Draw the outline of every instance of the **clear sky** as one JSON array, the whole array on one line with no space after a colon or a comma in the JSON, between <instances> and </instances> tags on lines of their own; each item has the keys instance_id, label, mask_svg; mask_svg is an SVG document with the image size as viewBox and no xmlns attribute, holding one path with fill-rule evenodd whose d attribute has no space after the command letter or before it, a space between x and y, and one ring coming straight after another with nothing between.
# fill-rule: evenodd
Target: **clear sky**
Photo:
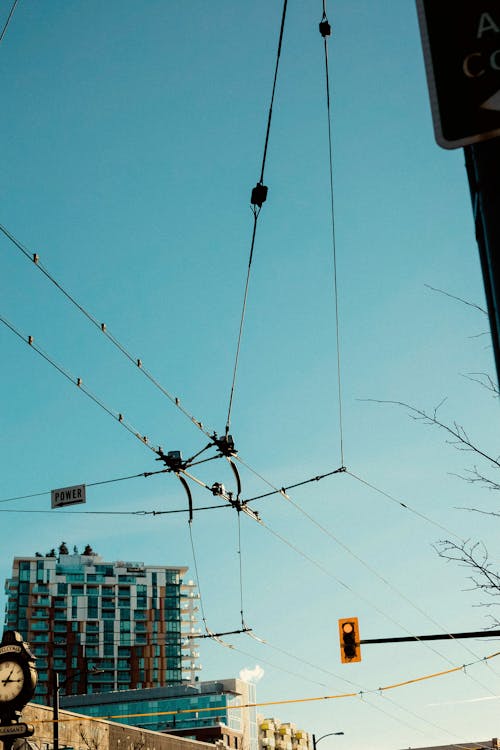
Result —
<instances>
[{"instance_id":1,"label":"clear sky","mask_svg":"<svg viewBox=\"0 0 500 750\"><path fill-rule=\"evenodd\" d=\"M480 312L428 289L427 284L484 306L484 299L462 151L444 152L434 141L414 2L339 1L326 7L333 30L329 45L333 108L334 176L342 385L344 460L347 470L410 506L416 514L345 473L289 491L296 507L279 495L254 502L266 526L241 517L244 620L265 645L243 635L226 638L234 650L207 640L200 642L203 680L230 677L258 665L265 671L256 688L259 701L283 701L363 691L355 697L265 707L263 711L316 733L346 732L324 740L323 750L384 750L490 738L499 734L500 659L380 694L377 688L476 661L498 649L491 640L365 646L361 664L340 665L336 619L357 614L363 638L483 629L496 609L481 609L466 570L440 560L432 545L451 535L485 541L495 562L498 521L460 508L495 509L495 495L456 478L478 460L446 444L446 436L411 419L404 410L362 399L394 399L430 410L446 398L439 415L463 424L483 449L497 453L498 406L488 392L462 375L494 370L486 320ZM0 48L1 146L0 221L130 352L207 427L224 432L252 227L249 193L259 178L282 6L277 0L248 3L108 0L20 0ZM246 464L279 488L335 469L341 465L323 47L318 28L323 3L289 0L265 176L270 192L259 219L230 431ZM1 326L1 499L157 470L156 456L5 327ZM154 443L188 456L205 446L206 438L83 316L5 236L0 237L1 314ZM87 506L50 511L50 496L1 503L1 579L9 575L13 556L90 543L104 558L188 566L195 576L186 514L137 516L132 511L186 508L186 496L174 475L89 487ZM196 513L192 529L206 620L214 632L240 627L240 578L237 515L231 508ZM235 489L229 467L218 460L192 469L198 479ZM270 490L257 475L240 465L244 499ZM210 505L215 498L193 483L194 505ZM11 3L3 1L0 10L6 19Z\"/></svg>"}]
</instances>

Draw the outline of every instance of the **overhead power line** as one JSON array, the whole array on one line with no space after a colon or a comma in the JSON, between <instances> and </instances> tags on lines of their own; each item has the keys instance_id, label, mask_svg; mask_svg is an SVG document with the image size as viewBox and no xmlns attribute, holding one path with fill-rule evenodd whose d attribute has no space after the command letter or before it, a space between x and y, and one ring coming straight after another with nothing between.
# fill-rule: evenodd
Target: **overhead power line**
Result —
<instances>
[{"instance_id":1,"label":"overhead power line","mask_svg":"<svg viewBox=\"0 0 500 750\"><path fill-rule=\"evenodd\" d=\"M263 203L266 201L268 189L264 184L264 174L266 163L275 94L283 39L288 0L284 0L281 19L274 74L271 99L269 108L260 177L259 181L253 189L251 195L251 206L253 214L253 225L249 256L238 335L229 400L225 434L229 434L235 386L246 310L252 262L253 258L258 220Z\"/></svg>"},{"instance_id":2,"label":"overhead power line","mask_svg":"<svg viewBox=\"0 0 500 750\"><path fill-rule=\"evenodd\" d=\"M99 398L92 393L85 385L80 377L76 377L71 374L60 365L55 362L49 355L36 345L32 335L25 336L11 323L4 317L0 315L0 322L2 323L18 337L54 368L70 382L81 390L89 398L142 443L152 452L157 453L157 450L152 446L148 437L139 433L134 427L125 420L122 413L114 411L110 408Z\"/></svg>"},{"instance_id":3,"label":"overhead power line","mask_svg":"<svg viewBox=\"0 0 500 750\"><path fill-rule=\"evenodd\" d=\"M145 366L141 358L133 355L127 349L108 329L106 323L101 322L87 309L77 301L75 297L62 286L41 262L38 254L30 251L4 226L0 224L0 230L21 252L26 258L32 262L53 285L116 347L155 387L201 431L208 437L212 437L213 431L209 430L183 406L179 397L175 396L167 390Z\"/></svg>"},{"instance_id":4,"label":"overhead power line","mask_svg":"<svg viewBox=\"0 0 500 750\"><path fill-rule=\"evenodd\" d=\"M500 655L500 650L478 660L451 668L403 680L387 685L360 692L349 692L326 695L249 703L232 705L231 708L238 709L258 708L264 706L285 705L316 702L347 698L357 698L362 697L364 693L373 694L378 694L441 677L460 672L464 672L472 666L495 658ZM198 712L203 713L220 711L220 707L195 707L187 709L175 709L167 711L122 714L97 717L86 717L92 720L114 720L124 718L171 715L179 715ZM70 716L58 719L61 722L81 721L81 716ZM53 723L53 717L32 722L39 724Z\"/></svg>"},{"instance_id":5,"label":"overhead power line","mask_svg":"<svg viewBox=\"0 0 500 750\"><path fill-rule=\"evenodd\" d=\"M328 134L328 152L330 200L331 235L333 262L333 277L335 313L336 348L339 418L340 460L342 467L344 464L343 412L342 397L341 357L340 336L340 326L337 261L337 254L335 224L334 195L333 161L332 120L328 49L327 40L331 33L331 28L327 18L326 5L323 0L323 13L319 28L321 34L323 38L324 48L325 74L325 86Z\"/></svg>"},{"instance_id":6,"label":"overhead power line","mask_svg":"<svg viewBox=\"0 0 500 750\"><path fill-rule=\"evenodd\" d=\"M0 45L5 35L10 22L18 2L18 0L14 0L13 4L12 5L7 19L0 33Z\"/></svg>"}]
</instances>

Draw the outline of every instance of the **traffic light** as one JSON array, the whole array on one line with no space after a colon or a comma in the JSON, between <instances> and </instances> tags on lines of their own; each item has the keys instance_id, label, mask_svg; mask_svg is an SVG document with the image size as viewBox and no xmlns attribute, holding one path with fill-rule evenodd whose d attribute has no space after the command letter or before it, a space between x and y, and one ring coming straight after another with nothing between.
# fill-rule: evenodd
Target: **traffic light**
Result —
<instances>
[{"instance_id":1,"label":"traffic light","mask_svg":"<svg viewBox=\"0 0 500 750\"><path fill-rule=\"evenodd\" d=\"M338 620L339 630L341 659L342 663L361 662L361 653L359 635L358 617L352 617Z\"/></svg>"}]
</instances>

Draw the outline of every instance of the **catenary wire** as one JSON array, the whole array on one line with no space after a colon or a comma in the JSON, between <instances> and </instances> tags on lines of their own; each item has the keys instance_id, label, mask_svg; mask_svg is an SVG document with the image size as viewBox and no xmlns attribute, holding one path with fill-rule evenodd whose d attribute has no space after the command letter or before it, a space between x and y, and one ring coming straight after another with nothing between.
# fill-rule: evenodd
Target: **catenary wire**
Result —
<instances>
[{"instance_id":1,"label":"catenary wire","mask_svg":"<svg viewBox=\"0 0 500 750\"><path fill-rule=\"evenodd\" d=\"M438 528L442 531L444 531L452 536L460 542L463 543L465 540L456 533L438 522L435 521L428 516L411 507L408 503L402 501L359 476L348 470L346 470L346 474L367 487L413 514L414 515Z\"/></svg>"},{"instance_id":2,"label":"catenary wire","mask_svg":"<svg viewBox=\"0 0 500 750\"><path fill-rule=\"evenodd\" d=\"M123 516L157 516L183 513L187 513L190 511L184 507L179 509L165 510L146 510L124 511L65 511L61 509L57 510L58 515L87 515L114 516L118 515ZM54 513L54 509L50 510L18 509L12 509L0 509L0 513L42 514L49 513ZM193 507L193 512L223 509L230 509L231 505L218 505Z\"/></svg>"},{"instance_id":3,"label":"catenary wire","mask_svg":"<svg viewBox=\"0 0 500 750\"><path fill-rule=\"evenodd\" d=\"M378 605L367 597L355 590L302 550L273 529L266 523L262 522L261 525L274 536L298 554L316 567L342 587L349 591L359 599L367 604L386 619L394 624L408 634L413 635L405 626L388 613L378 607ZM450 659L433 647L429 645L426 641L418 641L450 665L452 663ZM494 694L487 686L469 675L471 679L475 682L487 692L492 695Z\"/></svg>"},{"instance_id":4,"label":"catenary wire","mask_svg":"<svg viewBox=\"0 0 500 750\"><path fill-rule=\"evenodd\" d=\"M150 472L143 472L136 474L89 483L85 483L86 487L91 487L115 483L137 478L147 478L154 475L166 473L166 469ZM52 490L47 490L45 491L7 498L0 499L0 503L5 503L18 500L30 499L33 498L50 495Z\"/></svg>"},{"instance_id":5,"label":"catenary wire","mask_svg":"<svg viewBox=\"0 0 500 750\"><path fill-rule=\"evenodd\" d=\"M241 531L241 513L239 510L237 513L238 535L238 547L237 551L239 562L239 574L240 596L240 611L242 629L246 627L245 623L244 614L243 589L243 567L242 554Z\"/></svg>"},{"instance_id":6,"label":"catenary wire","mask_svg":"<svg viewBox=\"0 0 500 750\"><path fill-rule=\"evenodd\" d=\"M373 566L368 563L351 549L328 529L300 506L297 502L287 495L286 499L292 506L312 523L346 552L376 577L398 596L437 627L447 633L447 629L440 623L415 603L411 598L407 596L396 587L384 576L379 573ZM465 644L461 644L464 649L471 655L475 657L478 656Z\"/></svg>"},{"instance_id":7,"label":"catenary wire","mask_svg":"<svg viewBox=\"0 0 500 750\"><path fill-rule=\"evenodd\" d=\"M0 45L3 40L12 17L18 3L18 0L14 0L13 4L12 5L7 19L0 33Z\"/></svg>"},{"instance_id":8,"label":"catenary wire","mask_svg":"<svg viewBox=\"0 0 500 750\"><path fill-rule=\"evenodd\" d=\"M364 694L371 693L375 694L416 684L462 671L483 661L482 659L463 665L456 666L452 668L403 680L399 682L361 692ZM361 693L355 692L337 694L258 702L231 706L236 709L255 708L265 706L307 703L346 698L359 698ZM97 721L123 718L180 714L199 712L209 712L220 711L220 706L210 707L195 707L188 709L179 709L167 711L127 714L93 717L86 717ZM70 716L58 721L81 721L81 716ZM53 723L53 717L35 722L40 724ZM495 652L483 658L490 660L499 656L500 652Z\"/></svg>"},{"instance_id":9,"label":"catenary wire","mask_svg":"<svg viewBox=\"0 0 500 750\"><path fill-rule=\"evenodd\" d=\"M81 390L89 398L142 443L150 450L155 453L157 452L152 446L146 436L141 434L131 425L124 419L122 413L116 412L107 406L85 386L80 378L75 377L68 372L40 348L34 342L32 336L25 336L11 323L7 319L0 315L0 321L19 338L23 341L61 374L70 382Z\"/></svg>"},{"instance_id":10,"label":"catenary wire","mask_svg":"<svg viewBox=\"0 0 500 750\"><path fill-rule=\"evenodd\" d=\"M334 194L333 165L332 122L331 99L327 34L323 35L324 50L326 101L327 107L329 170L330 204L332 249L333 257L333 270L335 317L336 345L337 371L339 418L340 460L342 467L344 464L343 410L342 391L341 355L340 338L339 305L337 260L337 251L335 225ZM323 20L327 21L325 0L323 0Z\"/></svg>"},{"instance_id":11,"label":"catenary wire","mask_svg":"<svg viewBox=\"0 0 500 750\"><path fill-rule=\"evenodd\" d=\"M229 434L235 386L238 368L243 329L247 303L251 269L254 251L258 219L262 205L261 202L260 206L253 205L253 226L243 299L242 308L240 319L236 350L230 391L225 434ZM277 51L271 99L269 108L260 177L258 185L263 186L264 174L266 163L273 109L283 38L287 7L287 0L284 0L281 21Z\"/></svg>"},{"instance_id":12,"label":"catenary wire","mask_svg":"<svg viewBox=\"0 0 500 750\"><path fill-rule=\"evenodd\" d=\"M446 532L462 542L464 541L459 535L428 516L418 511L408 504L379 489L365 480L349 471L347 467L340 467L328 473L307 479L293 485L278 487L251 466L239 454L233 457L249 471L264 482L268 486L272 488L272 492L266 493L249 498L243 502L246 503L273 495L286 493L290 489L338 474L346 474L359 481L385 497L422 520Z\"/></svg>"},{"instance_id":13,"label":"catenary wire","mask_svg":"<svg viewBox=\"0 0 500 750\"><path fill-rule=\"evenodd\" d=\"M97 329L101 331L110 342L132 363L137 367L160 392L164 395L200 430L208 437L212 438L213 433L204 426L202 422L194 417L182 404L179 398L170 393L143 364L142 359L134 356L127 349L108 329L106 324L101 322L81 304L77 301L75 297L63 287L40 261L38 254L31 252L4 226L0 224L0 230L23 254L29 260L40 270L43 274Z\"/></svg>"},{"instance_id":14,"label":"catenary wire","mask_svg":"<svg viewBox=\"0 0 500 750\"><path fill-rule=\"evenodd\" d=\"M197 561L193 536L192 529L192 523L188 522L190 541L194 565L195 572L197 583L200 605L201 612L202 618L206 633L211 633L208 627L204 608L199 575Z\"/></svg>"}]
</instances>

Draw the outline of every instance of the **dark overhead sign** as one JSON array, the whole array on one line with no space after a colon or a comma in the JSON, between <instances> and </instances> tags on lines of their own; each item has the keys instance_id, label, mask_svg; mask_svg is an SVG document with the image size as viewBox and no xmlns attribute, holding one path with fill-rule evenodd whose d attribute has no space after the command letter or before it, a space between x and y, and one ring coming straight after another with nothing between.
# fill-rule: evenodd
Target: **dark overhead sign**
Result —
<instances>
[{"instance_id":1,"label":"dark overhead sign","mask_svg":"<svg viewBox=\"0 0 500 750\"><path fill-rule=\"evenodd\" d=\"M429 88L436 140L443 148L454 148L495 137L500 135L500 2L493 0L416 0Z\"/></svg>"}]
</instances>

